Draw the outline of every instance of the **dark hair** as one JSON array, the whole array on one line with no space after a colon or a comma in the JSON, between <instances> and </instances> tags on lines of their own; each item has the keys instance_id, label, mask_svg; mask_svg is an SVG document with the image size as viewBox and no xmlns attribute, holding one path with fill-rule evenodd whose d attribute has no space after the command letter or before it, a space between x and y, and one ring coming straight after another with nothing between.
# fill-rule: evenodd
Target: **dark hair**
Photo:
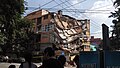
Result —
<instances>
[{"instance_id":1,"label":"dark hair","mask_svg":"<svg viewBox=\"0 0 120 68\"><path fill-rule=\"evenodd\" d=\"M64 55L60 55L58 58L58 59L61 63L64 67L66 61L66 57Z\"/></svg>"},{"instance_id":2,"label":"dark hair","mask_svg":"<svg viewBox=\"0 0 120 68\"><path fill-rule=\"evenodd\" d=\"M44 51L45 54L48 54L49 58L50 57L55 55L55 52L53 48L51 47L47 47Z\"/></svg>"},{"instance_id":3,"label":"dark hair","mask_svg":"<svg viewBox=\"0 0 120 68\"><path fill-rule=\"evenodd\" d=\"M16 66L15 65L11 65L7 68L16 68Z\"/></svg>"}]
</instances>

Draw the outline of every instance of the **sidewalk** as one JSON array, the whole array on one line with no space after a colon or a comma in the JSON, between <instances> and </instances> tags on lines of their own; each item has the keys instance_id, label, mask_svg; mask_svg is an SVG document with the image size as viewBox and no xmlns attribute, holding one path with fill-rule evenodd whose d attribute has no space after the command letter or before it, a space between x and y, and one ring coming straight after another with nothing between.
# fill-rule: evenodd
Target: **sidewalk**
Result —
<instances>
[{"instance_id":1,"label":"sidewalk","mask_svg":"<svg viewBox=\"0 0 120 68\"><path fill-rule=\"evenodd\" d=\"M0 62L0 68L8 68L10 64L11 65L16 65L16 68L19 68L20 63L8 63L2 62L4 63ZM77 67L73 67L69 65L70 66L65 66L65 68L75 68ZM42 63L40 63L33 63L37 65L38 68L41 64Z\"/></svg>"}]
</instances>

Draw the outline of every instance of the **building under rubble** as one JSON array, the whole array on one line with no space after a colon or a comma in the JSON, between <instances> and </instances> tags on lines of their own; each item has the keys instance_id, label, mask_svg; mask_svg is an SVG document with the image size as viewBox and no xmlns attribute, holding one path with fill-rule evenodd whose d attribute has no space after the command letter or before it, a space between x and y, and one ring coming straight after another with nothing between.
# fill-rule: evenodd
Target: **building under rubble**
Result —
<instances>
[{"instance_id":1,"label":"building under rubble","mask_svg":"<svg viewBox=\"0 0 120 68\"><path fill-rule=\"evenodd\" d=\"M34 43L40 44L35 47L37 48L41 51L45 50L43 49L49 46L52 46L53 44L58 47L62 47L66 49L68 49L72 51L77 50L86 51L90 51L90 20L87 19L83 20L80 19L78 20L72 17L67 15L63 15L62 12L63 11L54 12L50 12L46 10L40 10L33 12L27 15L26 18L33 21L34 23L34 32L36 35L34 40L36 41Z\"/></svg>"}]
</instances>

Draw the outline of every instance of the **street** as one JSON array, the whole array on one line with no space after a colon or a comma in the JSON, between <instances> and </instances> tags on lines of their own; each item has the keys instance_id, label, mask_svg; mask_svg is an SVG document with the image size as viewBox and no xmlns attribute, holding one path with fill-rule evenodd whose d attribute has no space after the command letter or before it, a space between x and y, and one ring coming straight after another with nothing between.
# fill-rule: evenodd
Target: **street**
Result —
<instances>
[{"instance_id":1,"label":"street","mask_svg":"<svg viewBox=\"0 0 120 68\"><path fill-rule=\"evenodd\" d=\"M11 65L16 65L16 68L19 68L20 63L7 63L3 62L2 64L0 61L0 68L8 68L10 64ZM77 67L66 66L68 67L64 67L67 68L75 68ZM40 65L40 63L35 63L37 66L38 68Z\"/></svg>"}]
</instances>

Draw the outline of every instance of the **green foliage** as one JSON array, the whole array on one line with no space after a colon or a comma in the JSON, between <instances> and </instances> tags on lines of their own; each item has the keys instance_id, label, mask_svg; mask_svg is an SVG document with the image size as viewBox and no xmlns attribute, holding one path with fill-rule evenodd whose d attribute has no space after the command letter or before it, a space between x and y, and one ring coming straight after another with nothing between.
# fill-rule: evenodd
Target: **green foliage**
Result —
<instances>
[{"instance_id":1,"label":"green foliage","mask_svg":"<svg viewBox=\"0 0 120 68\"><path fill-rule=\"evenodd\" d=\"M5 15L7 14L11 16L12 15L16 15L16 13L18 13L22 14L24 11L24 0L0 0L0 8L1 6L0 11L1 9L0 14Z\"/></svg>"},{"instance_id":2,"label":"green foliage","mask_svg":"<svg viewBox=\"0 0 120 68\"><path fill-rule=\"evenodd\" d=\"M3 41L7 39L1 32L0 34L0 45L5 45L3 44L7 42Z\"/></svg>"},{"instance_id":3,"label":"green foliage","mask_svg":"<svg viewBox=\"0 0 120 68\"><path fill-rule=\"evenodd\" d=\"M117 8L119 5L120 7L120 0L116 0L113 5Z\"/></svg>"},{"instance_id":4,"label":"green foliage","mask_svg":"<svg viewBox=\"0 0 120 68\"><path fill-rule=\"evenodd\" d=\"M31 36L35 35L34 34L31 29L32 29L33 23L24 18L22 18L21 14L25 13L24 12L24 0L0 0L0 47L2 47L4 51L5 52L9 52L13 50L15 51L19 51L24 49L27 48L28 43L32 41L31 38Z\"/></svg>"},{"instance_id":5,"label":"green foliage","mask_svg":"<svg viewBox=\"0 0 120 68\"><path fill-rule=\"evenodd\" d=\"M120 8L117 8L118 7L120 6L120 0L116 0L114 3L114 5L118 10L118 11L113 12L115 13L111 12L113 14L110 16L109 17L117 18L112 21L114 25L113 24L112 28L113 26L112 35L110 39L111 49L114 50L119 50L120 48Z\"/></svg>"}]
</instances>

